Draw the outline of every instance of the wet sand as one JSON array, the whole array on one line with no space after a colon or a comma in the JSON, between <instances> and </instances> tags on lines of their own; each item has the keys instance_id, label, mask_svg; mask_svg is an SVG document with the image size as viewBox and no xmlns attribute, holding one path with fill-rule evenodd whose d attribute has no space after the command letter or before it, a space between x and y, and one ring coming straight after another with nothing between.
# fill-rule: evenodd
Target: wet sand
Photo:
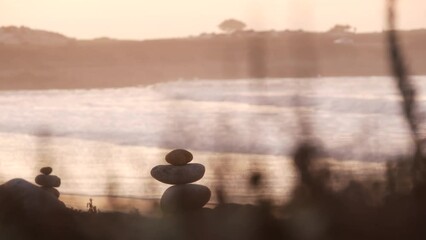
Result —
<instances>
[{"instance_id":1,"label":"wet sand","mask_svg":"<svg viewBox=\"0 0 426 240\"><path fill-rule=\"evenodd\" d=\"M158 183L150 175L150 169L159 164L165 164L164 156L171 149L166 149L138 146L119 145L102 142L60 137L34 136L23 134L0 133L0 148L2 159L0 163L0 172L1 182L5 182L13 178L23 178L32 183L41 166L53 166L53 173L62 178L62 185L58 189L61 193L60 199L69 206L78 209L85 210L90 198L94 199L93 204L103 211L115 210L127 212L137 209L141 212L148 213L150 208L157 205L162 194L170 185ZM206 165L206 175L198 183L209 187L213 194L210 203L216 203L215 188L221 185L227 194L229 202L245 204L251 203L259 197L273 198L278 204L282 204L289 197L297 180L298 174L294 170L293 162L287 157L281 156L192 151L194 155L194 161ZM379 178L383 176L384 163L375 162L338 161L329 159L328 162L332 171L342 173L351 172L354 176L359 178L375 176ZM249 179L253 171L264 173L263 186L259 192L249 188Z\"/></svg>"}]
</instances>

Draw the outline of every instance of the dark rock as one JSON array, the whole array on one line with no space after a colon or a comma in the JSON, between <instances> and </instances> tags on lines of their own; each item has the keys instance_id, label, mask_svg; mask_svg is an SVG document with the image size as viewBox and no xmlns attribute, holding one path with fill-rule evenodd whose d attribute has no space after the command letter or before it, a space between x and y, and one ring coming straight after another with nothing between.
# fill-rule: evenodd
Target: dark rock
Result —
<instances>
[{"instance_id":1,"label":"dark rock","mask_svg":"<svg viewBox=\"0 0 426 240\"><path fill-rule=\"evenodd\" d=\"M164 212L177 212L198 210L202 208L210 199L211 195L211 191L205 186L193 184L186 184L184 185L177 185L169 187L164 193L160 201L161 207Z\"/></svg>"},{"instance_id":2,"label":"dark rock","mask_svg":"<svg viewBox=\"0 0 426 240\"><path fill-rule=\"evenodd\" d=\"M185 165L193 160L193 155L189 151L182 149L177 149L172 151L166 155L165 160L172 165L179 166Z\"/></svg>"},{"instance_id":3,"label":"dark rock","mask_svg":"<svg viewBox=\"0 0 426 240\"><path fill-rule=\"evenodd\" d=\"M52 173L53 169L50 167L44 167L40 169L40 172L45 175L48 175Z\"/></svg>"},{"instance_id":4,"label":"dark rock","mask_svg":"<svg viewBox=\"0 0 426 240\"><path fill-rule=\"evenodd\" d=\"M65 204L52 195L41 188L23 179L13 179L0 186L0 233L1 239L84 239L80 233L76 231L75 227L77 223L71 210L66 208ZM6 237L3 233L7 233Z\"/></svg>"},{"instance_id":5,"label":"dark rock","mask_svg":"<svg viewBox=\"0 0 426 240\"><path fill-rule=\"evenodd\" d=\"M13 198L14 205L19 205L23 210L28 211L28 213L40 211L61 210L65 209L65 205L51 194L44 191L39 187L22 179L14 179L7 182L1 186L1 193L8 194L6 197ZM5 196L2 196L3 200Z\"/></svg>"},{"instance_id":6,"label":"dark rock","mask_svg":"<svg viewBox=\"0 0 426 240\"><path fill-rule=\"evenodd\" d=\"M59 187L61 184L61 180L59 177L52 175L39 175L35 178L35 182L40 185L44 187Z\"/></svg>"},{"instance_id":7,"label":"dark rock","mask_svg":"<svg viewBox=\"0 0 426 240\"><path fill-rule=\"evenodd\" d=\"M204 175L205 171L205 167L201 164L186 164L188 165L181 166L165 165L161 165L154 167L151 171L151 176L157 180L164 183L169 184L183 184L192 183L201 179Z\"/></svg>"},{"instance_id":8,"label":"dark rock","mask_svg":"<svg viewBox=\"0 0 426 240\"><path fill-rule=\"evenodd\" d=\"M48 187L42 187L43 190L51 194L57 198L59 198L60 194L58 190L56 188Z\"/></svg>"}]
</instances>

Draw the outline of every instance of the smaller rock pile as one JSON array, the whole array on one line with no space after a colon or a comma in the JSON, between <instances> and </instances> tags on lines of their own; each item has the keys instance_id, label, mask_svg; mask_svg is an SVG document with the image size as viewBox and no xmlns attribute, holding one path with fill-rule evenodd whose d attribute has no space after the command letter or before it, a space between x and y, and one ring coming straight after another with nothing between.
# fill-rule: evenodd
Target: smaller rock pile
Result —
<instances>
[{"instance_id":1,"label":"smaller rock pile","mask_svg":"<svg viewBox=\"0 0 426 240\"><path fill-rule=\"evenodd\" d=\"M204 176L205 168L202 164L194 163L190 163L193 159L193 155L188 151L181 149L176 149L166 155L165 160L171 165L159 165L154 167L151 171L151 176L160 182L173 185L166 190L163 194L160 201L161 207L164 212L171 212L192 211L201 209L210 199L211 193L208 187L191 183L198 181Z\"/></svg>"},{"instance_id":2,"label":"smaller rock pile","mask_svg":"<svg viewBox=\"0 0 426 240\"><path fill-rule=\"evenodd\" d=\"M59 198L60 194L58 190L56 188L60 186L61 184L61 179L58 177L53 175L49 175L52 173L53 169L50 167L44 167L40 169L41 174L36 177L35 180L36 183L41 186L42 189L50 193L56 197L57 198Z\"/></svg>"}]
</instances>

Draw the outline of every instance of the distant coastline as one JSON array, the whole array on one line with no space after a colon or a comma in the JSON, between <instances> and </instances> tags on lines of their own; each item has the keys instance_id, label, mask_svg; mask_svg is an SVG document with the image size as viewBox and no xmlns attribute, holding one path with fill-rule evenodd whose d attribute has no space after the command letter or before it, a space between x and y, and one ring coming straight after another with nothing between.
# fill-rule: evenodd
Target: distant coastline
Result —
<instances>
[{"instance_id":1,"label":"distant coastline","mask_svg":"<svg viewBox=\"0 0 426 240\"><path fill-rule=\"evenodd\" d=\"M230 34L202 34L196 37L172 39L137 41L114 40L106 38L91 40L77 40L53 33L28 29L10 28L6 31L6 41L0 41L0 90L41 89L108 88L144 85L181 79L227 79L262 78L354 76L390 76L388 67L386 37L384 33L323 32L325 33L297 31L269 31L265 32L243 31ZM404 51L412 75L426 75L426 30L400 31ZM21 39L17 44L13 39Z\"/></svg>"}]
</instances>

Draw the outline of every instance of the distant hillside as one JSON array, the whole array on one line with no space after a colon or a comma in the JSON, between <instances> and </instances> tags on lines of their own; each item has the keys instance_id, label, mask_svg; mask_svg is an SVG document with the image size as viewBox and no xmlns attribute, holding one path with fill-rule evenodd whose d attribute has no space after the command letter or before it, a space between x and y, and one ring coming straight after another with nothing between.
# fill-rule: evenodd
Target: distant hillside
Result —
<instances>
[{"instance_id":1,"label":"distant hillside","mask_svg":"<svg viewBox=\"0 0 426 240\"><path fill-rule=\"evenodd\" d=\"M15 36L13 44L4 40L0 44L0 89L82 88L120 87L134 85L142 85L179 79L219 79L305 77L330 76L360 76L389 75L386 39L384 33L318 33L298 31L282 31L260 32L249 31L239 32L230 35L220 34L203 34L197 37L178 39L170 39L143 41L126 41L107 39L100 39L88 41L74 40L58 34L21 28L2 28L3 39L11 39L5 36ZM412 74L426 75L426 29L400 32L403 42L403 48ZM11 33L4 35L5 29Z\"/></svg>"},{"instance_id":2,"label":"distant hillside","mask_svg":"<svg viewBox=\"0 0 426 240\"><path fill-rule=\"evenodd\" d=\"M36 45L53 46L64 45L75 40L66 37L60 34L46 31L29 29L31 28L21 27L10 26L8 27L0 27L0 43L14 45L22 45L27 44Z\"/></svg>"}]
</instances>

